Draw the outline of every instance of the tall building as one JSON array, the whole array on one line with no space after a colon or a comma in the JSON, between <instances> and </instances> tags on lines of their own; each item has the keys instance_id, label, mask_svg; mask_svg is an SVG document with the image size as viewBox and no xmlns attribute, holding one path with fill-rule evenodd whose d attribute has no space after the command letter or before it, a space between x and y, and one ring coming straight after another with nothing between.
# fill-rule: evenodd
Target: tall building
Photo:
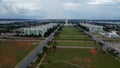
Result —
<instances>
[{"instance_id":1,"label":"tall building","mask_svg":"<svg viewBox=\"0 0 120 68\"><path fill-rule=\"evenodd\" d=\"M68 20L65 20L65 24L63 25L68 25Z\"/></svg>"}]
</instances>

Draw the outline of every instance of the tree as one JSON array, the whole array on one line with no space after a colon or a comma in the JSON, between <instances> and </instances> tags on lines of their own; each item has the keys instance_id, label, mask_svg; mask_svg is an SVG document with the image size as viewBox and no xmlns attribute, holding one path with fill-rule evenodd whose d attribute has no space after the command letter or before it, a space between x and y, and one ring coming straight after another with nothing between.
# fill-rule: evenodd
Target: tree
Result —
<instances>
[{"instance_id":1,"label":"tree","mask_svg":"<svg viewBox=\"0 0 120 68\"><path fill-rule=\"evenodd\" d=\"M56 41L54 41L54 45L57 45Z\"/></svg>"},{"instance_id":2,"label":"tree","mask_svg":"<svg viewBox=\"0 0 120 68\"><path fill-rule=\"evenodd\" d=\"M50 45L51 43L51 41L50 41L46 44Z\"/></svg>"},{"instance_id":3,"label":"tree","mask_svg":"<svg viewBox=\"0 0 120 68\"><path fill-rule=\"evenodd\" d=\"M56 45L53 45L52 48L55 49L56 49Z\"/></svg>"},{"instance_id":4,"label":"tree","mask_svg":"<svg viewBox=\"0 0 120 68\"><path fill-rule=\"evenodd\" d=\"M46 51L48 48L47 47L43 47L43 51Z\"/></svg>"},{"instance_id":5,"label":"tree","mask_svg":"<svg viewBox=\"0 0 120 68\"><path fill-rule=\"evenodd\" d=\"M51 60L46 61L50 64L51 62Z\"/></svg>"},{"instance_id":6,"label":"tree","mask_svg":"<svg viewBox=\"0 0 120 68\"><path fill-rule=\"evenodd\" d=\"M45 68L44 65L40 65L39 68Z\"/></svg>"}]
</instances>

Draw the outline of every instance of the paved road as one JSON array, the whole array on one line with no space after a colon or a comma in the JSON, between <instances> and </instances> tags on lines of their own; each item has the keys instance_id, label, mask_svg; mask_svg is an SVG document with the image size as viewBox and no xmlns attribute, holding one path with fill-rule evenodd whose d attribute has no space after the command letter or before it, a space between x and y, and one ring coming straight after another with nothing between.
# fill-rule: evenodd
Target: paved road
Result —
<instances>
[{"instance_id":1,"label":"paved road","mask_svg":"<svg viewBox=\"0 0 120 68\"><path fill-rule=\"evenodd\" d=\"M109 44L111 43L105 42L100 38L98 38L91 33L84 30L77 26L78 29L83 31L85 33L93 38L93 40L97 42L98 44L99 42L102 43L102 47L107 50L113 50L118 53L119 53L118 56L119 58L120 56L120 51L114 48Z\"/></svg>"},{"instance_id":2,"label":"paved road","mask_svg":"<svg viewBox=\"0 0 120 68\"><path fill-rule=\"evenodd\" d=\"M101 40L101 39L96 37L96 36L91 33L84 30L79 27L76 27L80 30L81 30L88 35L91 36L94 41L103 43L104 45L105 42Z\"/></svg>"},{"instance_id":3,"label":"paved road","mask_svg":"<svg viewBox=\"0 0 120 68\"><path fill-rule=\"evenodd\" d=\"M111 48L111 46L109 45L110 44L103 41L102 40L101 38L97 38L96 36L89 32L88 32L81 28L77 26L78 29L82 31L88 35L92 37L92 39L98 43L100 43L98 42L102 43L104 48Z\"/></svg>"},{"instance_id":4,"label":"paved road","mask_svg":"<svg viewBox=\"0 0 120 68\"><path fill-rule=\"evenodd\" d=\"M37 54L42 52L43 51L43 47L47 46L47 43L53 39L55 34L62 25L61 25L52 33L51 34L51 35L46 38L43 42L43 43L38 46L27 56L18 64L13 68L26 68L29 64L30 66L30 64L37 56Z\"/></svg>"}]
</instances>

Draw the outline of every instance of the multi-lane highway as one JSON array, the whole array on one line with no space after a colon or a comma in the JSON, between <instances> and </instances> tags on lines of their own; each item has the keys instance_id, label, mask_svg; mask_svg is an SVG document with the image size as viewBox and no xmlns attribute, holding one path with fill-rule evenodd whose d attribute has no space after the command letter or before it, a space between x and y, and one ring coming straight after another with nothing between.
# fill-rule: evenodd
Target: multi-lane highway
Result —
<instances>
[{"instance_id":1,"label":"multi-lane highway","mask_svg":"<svg viewBox=\"0 0 120 68\"><path fill-rule=\"evenodd\" d=\"M98 38L91 33L86 31L83 29L77 26L78 29L81 30L88 35L92 37L92 39L98 43L101 43L102 44L104 49L110 50L114 50L115 52L119 53L119 54L116 55L120 57L120 53L120 51L114 48L109 44L111 43L105 42L100 38Z\"/></svg>"},{"instance_id":2,"label":"multi-lane highway","mask_svg":"<svg viewBox=\"0 0 120 68\"><path fill-rule=\"evenodd\" d=\"M77 26L78 29L82 31L88 35L92 37L92 39L98 43L102 43L104 48L105 46L106 48L111 46L107 43L103 41L99 38L98 38L91 33L86 31L83 29Z\"/></svg>"},{"instance_id":3,"label":"multi-lane highway","mask_svg":"<svg viewBox=\"0 0 120 68\"><path fill-rule=\"evenodd\" d=\"M55 31L51 33L51 35L46 38L42 43L43 44L38 45L31 53L28 54L30 55L28 55L19 63L14 67L16 68L25 68L30 65L30 64L37 56L37 54L42 52L43 51L43 47L47 46L47 43L53 39L55 34L62 25L60 25Z\"/></svg>"}]
</instances>

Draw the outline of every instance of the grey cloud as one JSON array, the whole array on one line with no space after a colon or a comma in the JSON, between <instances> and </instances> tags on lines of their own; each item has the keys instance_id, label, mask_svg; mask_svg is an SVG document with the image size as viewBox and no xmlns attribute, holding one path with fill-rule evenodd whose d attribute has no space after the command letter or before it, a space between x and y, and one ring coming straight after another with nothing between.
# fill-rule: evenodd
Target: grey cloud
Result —
<instances>
[{"instance_id":1,"label":"grey cloud","mask_svg":"<svg viewBox=\"0 0 120 68\"><path fill-rule=\"evenodd\" d=\"M21 0L23 1L19 0L3 0L5 1L0 1L0 18L5 17L3 18L8 17L17 18L15 17L22 18L33 18L48 19L48 18L51 19L55 18L56 19L73 18L75 19L88 18L88 19L93 18L93 19L96 18L104 19L105 17L105 19L110 18L108 19L116 18L120 18L120 7L117 7L120 5L120 1L118 0L114 0L114 3L109 3L97 5L93 5L87 4L92 0ZM68 3L67 4L67 5L64 4Z\"/></svg>"}]
</instances>

